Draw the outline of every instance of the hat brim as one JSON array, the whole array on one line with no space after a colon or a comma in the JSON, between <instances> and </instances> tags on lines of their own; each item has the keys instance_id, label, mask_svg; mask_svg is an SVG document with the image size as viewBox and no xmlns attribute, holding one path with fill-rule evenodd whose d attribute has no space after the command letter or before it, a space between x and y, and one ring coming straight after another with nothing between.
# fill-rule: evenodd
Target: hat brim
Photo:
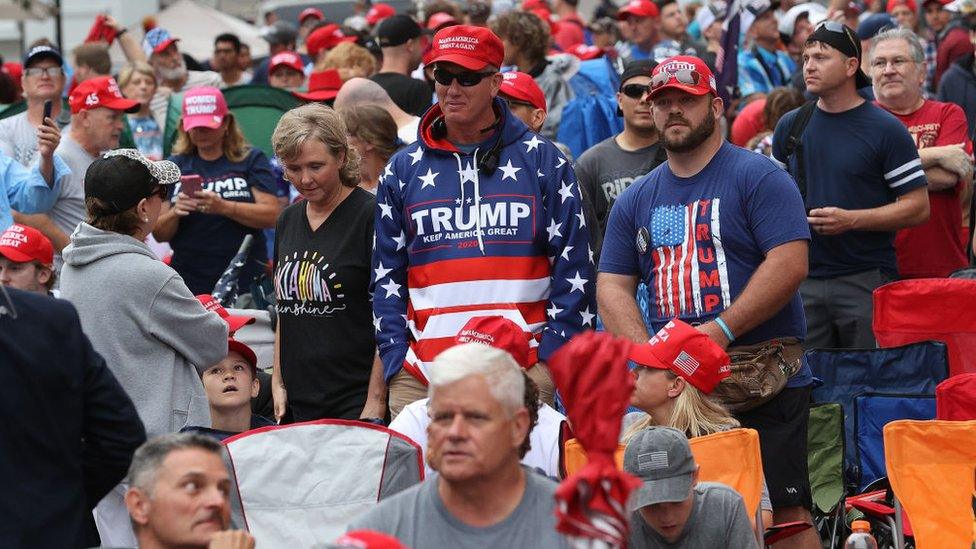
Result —
<instances>
[{"instance_id":1,"label":"hat brim","mask_svg":"<svg viewBox=\"0 0 976 549\"><path fill-rule=\"evenodd\" d=\"M153 50L153 54L157 54L160 53L166 49L171 45L181 40L180 39L171 37L156 46Z\"/></svg>"},{"instance_id":2,"label":"hat brim","mask_svg":"<svg viewBox=\"0 0 976 549\"><path fill-rule=\"evenodd\" d=\"M246 325L252 324L256 321L254 317L240 316L227 314L229 315L223 318L228 325L229 333L232 334Z\"/></svg>"},{"instance_id":3,"label":"hat brim","mask_svg":"<svg viewBox=\"0 0 976 549\"><path fill-rule=\"evenodd\" d=\"M669 82L649 92L649 96L653 98L669 89L675 89L696 96L703 96L713 91L709 88L702 88L697 85L689 85L683 84L672 78Z\"/></svg>"},{"instance_id":4,"label":"hat brim","mask_svg":"<svg viewBox=\"0 0 976 549\"><path fill-rule=\"evenodd\" d=\"M15 248L5 247L0 247L0 255L16 263L26 263L34 260L35 258Z\"/></svg>"},{"instance_id":5,"label":"hat brim","mask_svg":"<svg viewBox=\"0 0 976 549\"><path fill-rule=\"evenodd\" d=\"M644 480L643 484L634 493L631 500L631 506L634 511L650 505L661 503L671 503L684 501L690 494L692 483L693 473L687 473L673 477L655 480Z\"/></svg>"},{"instance_id":6,"label":"hat brim","mask_svg":"<svg viewBox=\"0 0 976 549\"><path fill-rule=\"evenodd\" d=\"M216 129L222 124L225 117L218 115L193 115L195 116L183 117L183 128L185 132L195 128L203 127L211 129Z\"/></svg>"},{"instance_id":7,"label":"hat brim","mask_svg":"<svg viewBox=\"0 0 976 549\"><path fill-rule=\"evenodd\" d=\"M305 101L322 101L333 100L338 94L338 90L315 90L317 91L301 92L293 92L293 95L298 98Z\"/></svg>"},{"instance_id":8,"label":"hat brim","mask_svg":"<svg viewBox=\"0 0 976 549\"><path fill-rule=\"evenodd\" d=\"M52 51L44 51L36 54L26 59L23 64L23 68L29 68L29 65L39 60L46 58L54 59L59 65L63 67L64 63L63 57L57 53Z\"/></svg>"},{"instance_id":9,"label":"hat brim","mask_svg":"<svg viewBox=\"0 0 976 549\"><path fill-rule=\"evenodd\" d=\"M479 71L489 66L489 62L483 60L471 58L460 54L450 53L445 53L431 59L428 64L432 64L440 62L451 63L458 65L466 69L474 71Z\"/></svg>"},{"instance_id":10,"label":"hat brim","mask_svg":"<svg viewBox=\"0 0 976 549\"><path fill-rule=\"evenodd\" d=\"M616 19L620 21L624 20L627 16L632 15L638 17L656 17L657 15L649 11L645 11L637 9L629 9L625 7L617 12Z\"/></svg>"},{"instance_id":11,"label":"hat brim","mask_svg":"<svg viewBox=\"0 0 976 549\"><path fill-rule=\"evenodd\" d=\"M628 356L629 360L641 366L654 369L660 369L667 370L671 368L655 356L649 344L633 344Z\"/></svg>"},{"instance_id":12,"label":"hat brim","mask_svg":"<svg viewBox=\"0 0 976 549\"><path fill-rule=\"evenodd\" d=\"M249 346L244 343L228 337L228 352L237 352L246 360L247 360L255 371L257 368L257 358L255 353Z\"/></svg>"},{"instance_id":13,"label":"hat brim","mask_svg":"<svg viewBox=\"0 0 976 549\"><path fill-rule=\"evenodd\" d=\"M140 102L128 99L120 98L115 98L104 101L97 106L104 107L112 110L125 112L128 113L133 113L138 112L141 106Z\"/></svg>"}]
</instances>

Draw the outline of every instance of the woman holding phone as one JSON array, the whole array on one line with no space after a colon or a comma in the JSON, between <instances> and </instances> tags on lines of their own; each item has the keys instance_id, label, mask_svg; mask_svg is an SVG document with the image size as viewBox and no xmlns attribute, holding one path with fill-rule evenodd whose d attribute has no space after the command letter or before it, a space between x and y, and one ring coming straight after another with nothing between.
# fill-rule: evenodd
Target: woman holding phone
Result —
<instances>
[{"instance_id":1,"label":"woman holding phone","mask_svg":"<svg viewBox=\"0 0 976 549\"><path fill-rule=\"evenodd\" d=\"M183 99L183 114L171 160L178 166L183 174L199 176L199 188L179 189L171 203L165 204L158 225L152 234L161 242L168 241L173 250L171 265L181 276L194 294L211 293L217 281L237 252L244 237L249 234L255 237L248 259L237 282L241 293L247 293L252 282L266 268L268 257L263 229L273 227L281 208L274 194L274 178L269 161L264 153L249 146L219 90L209 87L199 87L186 92ZM188 185L196 186L197 178L184 179Z\"/></svg>"},{"instance_id":2,"label":"woman holding phone","mask_svg":"<svg viewBox=\"0 0 976 549\"><path fill-rule=\"evenodd\" d=\"M272 138L275 153L282 163L285 177L306 198L284 209L276 225L274 277L278 318L272 386L276 419L282 420L288 405L293 420L381 418L385 415L385 388L382 365L376 356L372 312L369 294L375 197L359 186L359 154L348 144L346 125L333 109L314 103L291 110L280 119Z\"/></svg>"}]
</instances>

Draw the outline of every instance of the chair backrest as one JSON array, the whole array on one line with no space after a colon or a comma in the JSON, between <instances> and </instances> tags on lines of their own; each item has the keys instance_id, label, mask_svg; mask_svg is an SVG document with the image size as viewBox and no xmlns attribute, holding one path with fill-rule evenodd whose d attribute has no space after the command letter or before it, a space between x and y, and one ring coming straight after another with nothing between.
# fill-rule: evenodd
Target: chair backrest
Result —
<instances>
[{"instance_id":1,"label":"chair backrest","mask_svg":"<svg viewBox=\"0 0 976 549\"><path fill-rule=\"evenodd\" d=\"M808 468L813 501L816 511L824 515L831 513L843 499L845 494L844 475L844 425L843 410L840 404L834 403L814 405L810 409L808 427Z\"/></svg>"},{"instance_id":2,"label":"chair backrest","mask_svg":"<svg viewBox=\"0 0 976 549\"><path fill-rule=\"evenodd\" d=\"M874 291L874 309L873 328L879 346L890 347L925 340L936 340L945 342L948 347L950 375L968 372L976 372L976 315L971 314L976 308L976 280L943 278L903 280L884 285Z\"/></svg>"},{"instance_id":3,"label":"chair backrest","mask_svg":"<svg viewBox=\"0 0 976 549\"><path fill-rule=\"evenodd\" d=\"M846 462L849 467L856 463L854 453L853 401L856 395L867 393L908 394L935 394L936 385L947 377L948 369L946 346L942 343L929 341L916 343L893 348L860 350L822 349L808 351L805 355L814 376L822 381L822 385L813 389L813 400L818 403L838 402L843 408L845 438Z\"/></svg>"},{"instance_id":4,"label":"chair backrest","mask_svg":"<svg viewBox=\"0 0 976 549\"><path fill-rule=\"evenodd\" d=\"M693 438L689 440L692 452L699 467L699 481L708 482L720 482L733 488L743 496L747 514L754 526L763 488L763 473L758 434L755 430L741 428ZM585 451L576 439L568 439L564 445L564 464L567 476L579 471L587 462ZM614 457L617 468L622 470L625 444L618 444Z\"/></svg>"},{"instance_id":5,"label":"chair backrest","mask_svg":"<svg viewBox=\"0 0 976 549\"><path fill-rule=\"evenodd\" d=\"M859 490L863 490L870 484L885 475L883 427L893 421L906 419L921 420L935 419L935 397L930 395L897 395L868 393L856 397L854 409L855 439L855 462L851 477Z\"/></svg>"},{"instance_id":6,"label":"chair backrest","mask_svg":"<svg viewBox=\"0 0 976 549\"><path fill-rule=\"evenodd\" d=\"M885 454L888 478L896 496L912 520L916 548L920 549L937 548L969 548L973 542L973 511L971 505L974 489L974 469L976 465L976 421L921 421L906 420L889 423L884 429Z\"/></svg>"},{"instance_id":7,"label":"chair backrest","mask_svg":"<svg viewBox=\"0 0 976 549\"><path fill-rule=\"evenodd\" d=\"M976 420L976 373L967 373L954 376L940 383L936 389L936 418L942 420L952 420L961 421Z\"/></svg>"},{"instance_id":8,"label":"chair backrest","mask_svg":"<svg viewBox=\"0 0 976 549\"><path fill-rule=\"evenodd\" d=\"M351 519L375 506L377 502L421 481L423 474L420 448L406 437L380 426L345 420L321 420L310 422L264 428L243 433L225 441L229 455L246 526L255 537L270 547L307 547L335 538L343 532Z\"/></svg>"},{"instance_id":9,"label":"chair backrest","mask_svg":"<svg viewBox=\"0 0 976 549\"><path fill-rule=\"evenodd\" d=\"M719 482L734 488L743 498L747 514L753 524L759 507L764 480L758 432L752 429L741 428L693 438L689 441L696 462L699 466L699 481Z\"/></svg>"}]
</instances>

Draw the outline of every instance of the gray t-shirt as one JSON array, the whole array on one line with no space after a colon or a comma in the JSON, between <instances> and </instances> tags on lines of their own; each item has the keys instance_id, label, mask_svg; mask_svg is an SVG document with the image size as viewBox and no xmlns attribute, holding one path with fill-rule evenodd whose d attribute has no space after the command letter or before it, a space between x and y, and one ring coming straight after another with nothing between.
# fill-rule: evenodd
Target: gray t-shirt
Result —
<instances>
[{"instance_id":1,"label":"gray t-shirt","mask_svg":"<svg viewBox=\"0 0 976 549\"><path fill-rule=\"evenodd\" d=\"M720 483L701 482L694 488L694 505L690 516L678 540L674 543L668 543L649 525L643 519L639 512L632 513L632 523L629 549L657 549L661 548L706 549L725 547L740 549L757 548L757 541L747 516L741 496L729 487Z\"/></svg>"},{"instance_id":2,"label":"gray t-shirt","mask_svg":"<svg viewBox=\"0 0 976 549\"><path fill-rule=\"evenodd\" d=\"M68 235L72 233L79 223L85 219L86 214L84 185L85 175L88 168L97 158L91 155L84 149L69 135L63 135L60 143L55 152L64 160L71 170L71 175L63 181L59 197L48 214L61 231Z\"/></svg>"},{"instance_id":3,"label":"gray t-shirt","mask_svg":"<svg viewBox=\"0 0 976 549\"><path fill-rule=\"evenodd\" d=\"M33 166L39 158L36 129L28 120L26 111L16 115L0 120L0 150L6 155L13 158L22 165L29 168ZM62 132L62 140L66 136L70 123L70 113L64 108L55 120Z\"/></svg>"},{"instance_id":4,"label":"gray t-shirt","mask_svg":"<svg viewBox=\"0 0 976 549\"><path fill-rule=\"evenodd\" d=\"M557 485L551 480L525 469L526 482L524 495L517 508L506 518L497 524L484 528L472 527L455 518L444 505L437 491L438 477L434 475L424 482L379 503L379 505L351 522L349 530L368 529L386 533L395 537L402 543L413 549L531 547L546 548L569 548L566 539L555 530L554 493Z\"/></svg>"},{"instance_id":5,"label":"gray t-shirt","mask_svg":"<svg viewBox=\"0 0 976 549\"><path fill-rule=\"evenodd\" d=\"M618 196L637 179L648 173L660 163L658 156L659 143L633 151L626 151L619 146L613 136L593 146L582 154L577 161L574 168L584 201L584 210L588 209L593 212L600 229L589 227L594 257L597 262L602 244L602 235L605 230L610 209Z\"/></svg>"}]
</instances>

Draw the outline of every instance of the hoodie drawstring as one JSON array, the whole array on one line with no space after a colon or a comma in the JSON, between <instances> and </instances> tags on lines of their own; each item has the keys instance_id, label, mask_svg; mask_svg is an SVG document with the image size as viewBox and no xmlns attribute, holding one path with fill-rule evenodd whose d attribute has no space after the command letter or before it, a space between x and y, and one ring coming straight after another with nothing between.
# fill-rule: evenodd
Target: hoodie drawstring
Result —
<instances>
[{"instance_id":1,"label":"hoodie drawstring","mask_svg":"<svg viewBox=\"0 0 976 549\"><path fill-rule=\"evenodd\" d=\"M472 162L474 199L474 207L472 215L475 217L476 233L479 249L484 256L485 252L482 231L480 209L481 202L480 187L480 175L477 162L479 149L475 149ZM462 163L461 157L458 153L454 153L458 165L459 173L460 189L461 207L465 207L465 196L464 179L463 174L466 173Z\"/></svg>"}]
</instances>

